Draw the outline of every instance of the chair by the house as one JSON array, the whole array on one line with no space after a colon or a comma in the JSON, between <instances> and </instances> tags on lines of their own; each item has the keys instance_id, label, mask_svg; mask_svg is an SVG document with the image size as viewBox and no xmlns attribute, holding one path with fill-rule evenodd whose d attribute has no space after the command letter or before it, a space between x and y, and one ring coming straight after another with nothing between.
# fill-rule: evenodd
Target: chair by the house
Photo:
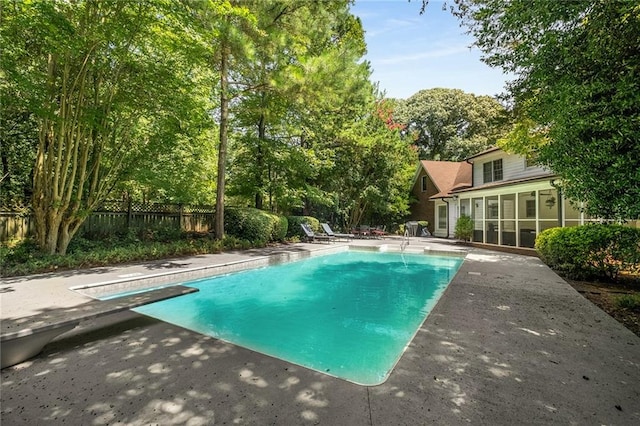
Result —
<instances>
[{"instance_id":1,"label":"chair by the house","mask_svg":"<svg viewBox=\"0 0 640 426\"><path fill-rule=\"evenodd\" d=\"M304 233L305 241L310 242L321 241L325 241L329 242L336 238L328 235L318 234L314 233L310 226L308 224L302 223L300 225Z\"/></svg>"},{"instance_id":2,"label":"chair by the house","mask_svg":"<svg viewBox=\"0 0 640 426\"><path fill-rule=\"evenodd\" d=\"M386 230L386 225L375 226L377 227L370 230L370 234L376 238L383 238L387 235Z\"/></svg>"},{"instance_id":3,"label":"chair by the house","mask_svg":"<svg viewBox=\"0 0 640 426\"><path fill-rule=\"evenodd\" d=\"M370 226L368 225L360 225L357 227L352 229L351 232L356 236L359 238L369 238L371 235L370 230Z\"/></svg>"},{"instance_id":4,"label":"chair by the house","mask_svg":"<svg viewBox=\"0 0 640 426\"><path fill-rule=\"evenodd\" d=\"M345 239L349 240L354 238L355 236L354 234L350 233L335 233L331 228L328 223L322 223L321 225L326 235L331 236L335 238L341 239Z\"/></svg>"}]
</instances>

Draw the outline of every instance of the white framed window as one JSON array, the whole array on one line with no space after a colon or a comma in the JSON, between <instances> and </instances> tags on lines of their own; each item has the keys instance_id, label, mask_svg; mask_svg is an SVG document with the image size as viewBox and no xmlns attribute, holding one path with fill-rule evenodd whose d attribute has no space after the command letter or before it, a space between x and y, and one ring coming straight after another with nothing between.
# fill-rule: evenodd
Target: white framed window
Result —
<instances>
[{"instance_id":1,"label":"white framed window","mask_svg":"<svg viewBox=\"0 0 640 426\"><path fill-rule=\"evenodd\" d=\"M503 179L503 168L502 159L497 159L499 160L490 161L483 164L483 183L488 183L501 180Z\"/></svg>"},{"instance_id":2,"label":"white framed window","mask_svg":"<svg viewBox=\"0 0 640 426\"><path fill-rule=\"evenodd\" d=\"M447 227L447 206L445 205L439 205L438 208L438 228L441 229L446 229Z\"/></svg>"},{"instance_id":3,"label":"white framed window","mask_svg":"<svg viewBox=\"0 0 640 426\"><path fill-rule=\"evenodd\" d=\"M428 177L427 175L423 175L421 181L421 188L422 192L426 192L428 188Z\"/></svg>"},{"instance_id":4,"label":"white framed window","mask_svg":"<svg viewBox=\"0 0 640 426\"><path fill-rule=\"evenodd\" d=\"M525 213L526 218L535 218L536 216L536 203L535 199L531 199L533 200L526 200L526 205L525 203L526 208Z\"/></svg>"}]
</instances>

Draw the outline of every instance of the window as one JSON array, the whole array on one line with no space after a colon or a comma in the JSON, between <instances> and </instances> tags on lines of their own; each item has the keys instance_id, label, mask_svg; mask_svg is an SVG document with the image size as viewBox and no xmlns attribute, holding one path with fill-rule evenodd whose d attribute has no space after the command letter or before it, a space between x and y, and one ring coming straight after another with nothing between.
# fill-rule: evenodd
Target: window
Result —
<instances>
[{"instance_id":1,"label":"window","mask_svg":"<svg viewBox=\"0 0 640 426\"><path fill-rule=\"evenodd\" d=\"M428 177L429 176L425 175L421 177L423 178L422 179L421 184L422 192L426 192L427 190L427 181Z\"/></svg>"},{"instance_id":2,"label":"window","mask_svg":"<svg viewBox=\"0 0 640 426\"><path fill-rule=\"evenodd\" d=\"M529 154L526 156L525 163L525 168L536 167L537 167L537 162L536 164L537 159L537 155L533 154Z\"/></svg>"},{"instance_id":3,"label":"window","mask_svg":"<svg viewBox=\"0 0 640 426\"><path fill-rule=\"evenodd\" d=\"M438 206L438 228L441 229L446 229L447 225L447 206L445 205L442 205Z\"/></svg>"},{"instance_id":4,"label":"window","mask_svg":"<svg viewBox=\"0 0 640 426\"><path fill-rule=\"evenodd\" d=\"M492 196L494 197L487 197L486 200L486 218L489 219L498 219L499 211L498 197L496 196Z\"/></svg>"},{"instance_id":5,"label":"window","mask_svg":"<svg viewBox=\"0 0 640 426\"><path fill-rule=\"evenodd\" d=\"M486 183L491 182L493 181L492 176L492 162L488 162L483 164L483 182Z\"/></svg>"},{"instance_id":6,"label":"window","mask_svg":"<svg viewBox=\"0 0 640 426\"><path fill-rule=\"evenodd\" d=\"M533 200L526 200L526 218L535 218L536 216L536 204L535 199Z\"/></svg>"},{"instance_id":7,"label":"window","mask_svg":"<svg viewBox=\"0 0 640 426\"><path fill-rule=\"evenodd\" d=\"M493 171L494 181L498 181L503 179L503 174L502 159L497 160L493 161Z\"/></svg>"},{"instance_id":8,"label":"window","mask_svg":"<svg viewBox=\"0 0 640 426\"><path fill-rule=\"evenodd\" d=\"M483 164L483 179L484 183L488 183L501 180L503 179L503 174L502 159L491 161Z\"/></svg>"}]
</instances>

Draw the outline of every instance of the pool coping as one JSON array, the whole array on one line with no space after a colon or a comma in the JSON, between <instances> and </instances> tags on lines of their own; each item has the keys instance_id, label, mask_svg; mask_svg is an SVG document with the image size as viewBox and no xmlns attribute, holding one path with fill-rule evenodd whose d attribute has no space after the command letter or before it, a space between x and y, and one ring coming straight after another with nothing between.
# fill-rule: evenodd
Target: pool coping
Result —
<instances>
[{"instance_id":1,"label":"pool coping","mask_svg":"<svg viewBox=\"0 0 640 426\"><path fill-rule=\"evenodd\" d=\"M94 283L73 286L68 289L89 297L96 298L104 297L113 294L159 287L177 285L185 281L190 281L202 278L217 276L267 266L314 256L347 250L348 246L333 246L311 251L290 252L286 251L277 251L268 255L216 264L193 267L176 271L169 271L146 275L139 275Z\"/></svg>"},{"instance_id":2,"label":"pool coping","mask_svg":"<svg viewBox=\"0 0 640 426\"><path fill-rule=\"evenodd\" d=\"M149 274L137 273L136 275L94 283L71 286L69 290L94 299L107 298L118 293L138 292L181 284L188 281L217 276L284 263L319 256L351 250L397 253L403 252L407 254L427 255L453 257L465 257L468 252L460 250L445 250L426 247L416 250L412 248L405 250L401 250L397 247L387 244L371 246L346 244L324 247L319 247L312 250L295 252L283 250L256 257L171 271Z\"/></svg>"}]
</instances>

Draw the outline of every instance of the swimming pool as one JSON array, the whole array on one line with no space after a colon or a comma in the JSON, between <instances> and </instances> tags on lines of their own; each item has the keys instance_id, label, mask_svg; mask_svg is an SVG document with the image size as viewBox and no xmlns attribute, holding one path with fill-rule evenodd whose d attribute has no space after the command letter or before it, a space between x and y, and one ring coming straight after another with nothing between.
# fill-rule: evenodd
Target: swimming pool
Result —
<instances>
[{"instance_id":1,"label":"swimming pool","mask_svg":"<svg viewBox=\"0 0 640 426\"><path fill-rule=\"evenodd\" d=\"M376 385L384 382L424 320L462 263L462 258L348 251L269 267L195 281L182 284L198 288L200 292L136 308L137 312L259 352L362 385Z\"/></svg>"}]
</instances>

